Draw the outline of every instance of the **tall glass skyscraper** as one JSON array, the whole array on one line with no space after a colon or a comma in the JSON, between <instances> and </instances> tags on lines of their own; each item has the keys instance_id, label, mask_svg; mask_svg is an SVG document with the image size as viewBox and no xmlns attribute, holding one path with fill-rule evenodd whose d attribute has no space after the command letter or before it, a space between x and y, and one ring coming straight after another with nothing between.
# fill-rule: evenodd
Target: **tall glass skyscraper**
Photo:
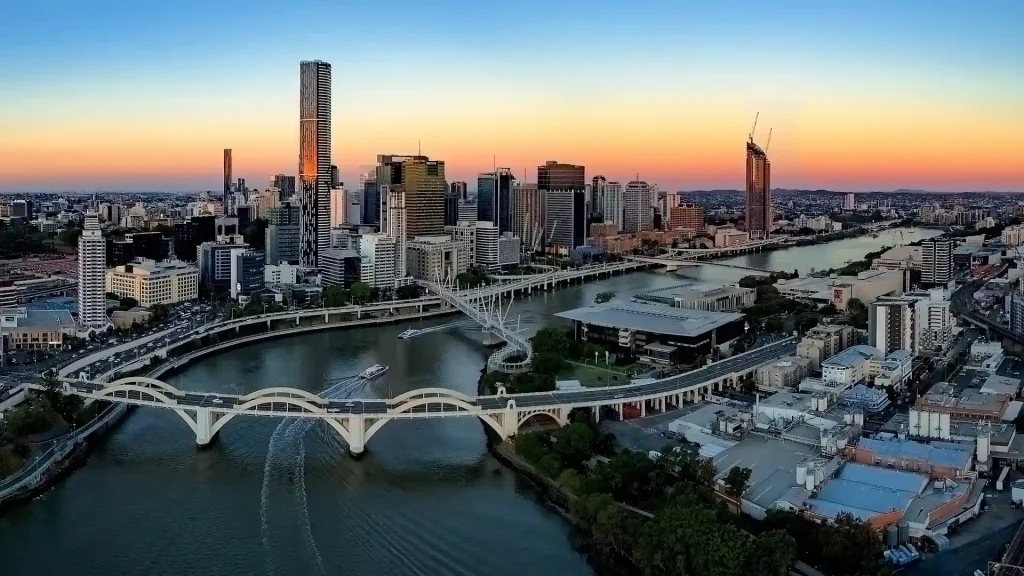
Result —
<instances>
[{"instance_id":1,"label":"tall glass skyscraper","mask_svg":"<svg viewBox=\"0 0 1024 576\"><path fill-rule=\"evenodd\" d=\"M332 181L331 160L331 64L317 60L300 62L300 137L299 170L301 210L300 261L302 266L316 268L318 264L318 254L330 247L330 190Z\"/></svg>"},{"instance_id":2,"label":"tall glass skyscraper","mask_svg":"<svg viewBox=\"0 0 1024 576\"><path fill-rule=\"evenodd\" d=\"M772 225L770 170L770 162L766 154L751 138L748 142L746 148L746 171L745 214L746 228L751 240L768 239Z\"/></svg>"}]
</instances>

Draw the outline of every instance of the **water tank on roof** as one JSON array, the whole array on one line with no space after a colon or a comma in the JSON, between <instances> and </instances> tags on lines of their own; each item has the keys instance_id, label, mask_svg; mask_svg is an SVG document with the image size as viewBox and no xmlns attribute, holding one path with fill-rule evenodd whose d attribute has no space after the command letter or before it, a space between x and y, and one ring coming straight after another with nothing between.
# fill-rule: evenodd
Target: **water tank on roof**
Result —
<instances>
[{"instance_id":1,"label":"water tank on roof","mask_svg":"<svg viewBox=\"0 0 1024 576\"><path fill-rule=\"evenodd\" d=\"M818 467L815 469L814 476L815 486L820 486L824 481L824 467Z\"/></svg>"},{"instance_id":2,"label":"water tank on roof","mask_svg":"<svg viewBox=\"0 0 1024 576\"><path fill-rule=\"evenodd\" d=\"M911 436L920 436L920 412L914 408L909 411L909 432Z\"/></svg>"},{"instance_id":3,"label":"water tank on roof","mask_svg":"<svg viewBox=\"0 0 1024 576\"><path fill-rule=\"evenodd\" d=\"M949 440L950 438L951 418L950 414L940 414L940 431L939 438L945 440Z\"/></svg>"},{"instance_id":4,"label":"water tank on roof","mask_svg":"<svg viewBox=\"0 0 1024 576\"><path fill-rule=\"evenodd\" d=\"M935 438L940 438L941 418L943 414L935 413L930 417L929 422L931 427L931 431L928 437Z\"/></svg>"},{"instance_id":5,"label":"water tank on roof","mask_svg":"<svg viewBox=\"0 0 1024 576\"><path fill-rule=\"evenodd\" d=\"M890 525L885 532L885 544L887 548L895 548L898 544L898 527L895 525Z\"/></svg>"},{"instance_id":6,"label":"water tank on roof","mask_svg":"<svg viewBox=\"0 0 1024 576\"><path fill-rule=\"evenodd\" d=\"M898 528L898 543L903 544L907 542L909 538L909 527L908 523L904 521L899 523Z\"/></svg>"},{"instance_id":7,"label":"water tank on roof","mask_svg":"<svg viewBox=\"0 0 1024 576\"><path fill-rule=\"evenodd\" d=\"M807 472L807 467L805 464L801 464L796 467L796 483L800 486L804 486L806 482Z\"/></svg>"},{"instance_id":8,"label":"water tank on roof","mask_svg":"<svg viewBox=\"0 0 1024 576\"><path fill-rule=\"evenodd\" d=\"M814 474L810 471L805 478L805 489L809 492L813 492L815 487L814 478Z\"/></svg>"}]
</instances>

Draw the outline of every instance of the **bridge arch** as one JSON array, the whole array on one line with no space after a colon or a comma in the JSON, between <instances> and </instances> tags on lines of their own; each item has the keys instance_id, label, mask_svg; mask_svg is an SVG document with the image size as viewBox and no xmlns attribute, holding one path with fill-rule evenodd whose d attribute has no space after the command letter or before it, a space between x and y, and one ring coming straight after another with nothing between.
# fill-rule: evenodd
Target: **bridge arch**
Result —
<instances>
[{"instance_id":1,"label":"bridge arch","mask_svg":"<svg viewBox=\"0 0 1024 576\"><path fill-rule=\"evenodd\" d=\"M154 401L166 404L170 406L177 405L177 400L170 397L165 394L160 390L151 387L132 384L118 384L105 387L92 393L101 396L108 396L115 397L116 392L137 392L140 396L145 395L150 397Z\"/></svg>"},{"instance_id":2,"label":"bridge arch","mask_svg":"<svg viewBox=\"0 0 1024 576\"><path fill-rule=\"evenodd\" d=\"M109 387L128 384L146 384L150 387L159 389L175 395L183 395L184 392L165 382L153 378L142 376L132 376L116 380L106 385Z\"/></svg>"},{"instance_id":3,"label":"bridge arch","mask_svg":"<svg viewBox=\"0 0 1024 576\"><path fill-rule=\"evenodd\" d=\"M550 410L538 410L534 411L529 411L521 413L517 421L516 430L522 427L526 422L539 417L542 419L546 416L548 418L560 427L565 425L567 422L559 415Z\"/></svg>"},{"instance_id":4,"label":"bridge arch","mask_svg":"<svg viewBox=\"0 0 1024 576\"><path fill-rule=\"evenodd\" d=\"M408 400L419 398L438 398L445 397L457 399L470 404L474 399L465 394L451 389L436 387L426 387L405 392L387 401L390 403L399 404Z\"/></svg>"},{"instance_id":5,"label":"bridge arch","mask_svg":"<svg viewBox=\"0 0 1024 576\"><path fill-rule=\"evenodd\" d=\"M210 435L211 437L215 436L224 425L235 417L242 413L249 411L255 412L254 408L262 404L275 403L281 403L301 408L306 412L317 414L324 413L325 409L309 403L304 400L286 396L265 396L263 397L258 397L238 405L230 406L234 411L225 413L212 424ZM342 436L348 439L347 432Z\"/></svg>"},{"instance_id":6,"label":"bridge arch","mask_svg":"<svg viewBox=\"0 0 1024 576\"><path fill-rule=\"evenodd\" d=\"M311 392L291 387L271 387L254 391L238 398L243 401L247 401L268 396L280 397L279 394L292 395L293 397L300 398L316 403L322 404L327 403L323 398Z\"/></svg>"},{"instance_id":7,"label":"bridge arch","mask_svg":"<svg viewBox=\"0 0 1024 576\"><path fill-rule=\"evenodd\" d=\"M399 406L389 410L389 414L394 414L405 413L417 407L435 403L444 404L461 408L465 411L473 414L478 417L486 423L502 437L505 437L505 430L501 423L494 419L491 415L481 412L477 412L480 408L459 399L448 397L427 397L411 400ZM370 428L375 432L388 420L375 422Z\"/></svg>"}]
</instances>

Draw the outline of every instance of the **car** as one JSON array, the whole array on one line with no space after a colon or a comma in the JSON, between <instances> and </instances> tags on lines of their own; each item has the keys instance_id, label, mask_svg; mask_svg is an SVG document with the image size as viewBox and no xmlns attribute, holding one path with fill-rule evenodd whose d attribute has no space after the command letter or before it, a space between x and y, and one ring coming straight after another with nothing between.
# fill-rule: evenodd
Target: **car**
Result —
<instances>
[{"instance_id":1,"label":"car","mask_svg":"<svg viewBox=\"0 0 1024 576\"><path fill-rule=\"evenodd\" d=\"M343 404L346 406L353 406L354 404L354 402L352 401L348 401Z\"/></svg>"},{"instance_id":2,"label":"car","mask_svg":"<svg viewBox=\"0 0 1024 576\"><path fill-rule=\"evenodd\" d=\"M330 408L326 411L329 413L338 413L342 411L338 408Z\"/></svg>"},{"instance_id":3,"label":"car","mask_svg":"<svg viewBox=\"0 0 1024 576\"><path fill-rule=\"evenodd\" d=\"M614 396L615 399L619 399L624 397L624 394L618 394Z\"/></svg>"},{"instance_id":4,"label":"car","mask_svg":"<svg viewBox=\"0 0 1024 576\"><path fill-rule=\"evenodd\" d=\"M222 398L216 397L212 400L212 403L217 404L222 404L223 402Z\"/></svg>"}]
</instances>

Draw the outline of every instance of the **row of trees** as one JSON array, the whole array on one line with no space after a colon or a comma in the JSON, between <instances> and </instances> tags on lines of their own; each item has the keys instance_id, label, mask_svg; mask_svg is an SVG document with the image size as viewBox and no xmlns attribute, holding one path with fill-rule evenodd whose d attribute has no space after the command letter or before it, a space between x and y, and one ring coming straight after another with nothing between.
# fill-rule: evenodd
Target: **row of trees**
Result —
<instances>
[{"instance_id":1,"label":"row of trees","mask_svg":"<svg viewBox=\"0 0 1024 576\"><path fill-rule=\"evenodd\" d=\"M392 291L379 289L362 282L356 282L347 287L341 286L331 286L324 289L322 297L323 305L327 307L338 307L352 304L359 305L369 304L373 302L394 299L404 300L417 298L423 296L423 290L420 286L413 284L401 286Z\"/></svg>"},{"instance_id":2,"label":"row of trees","mask_svg":"<svg viewBox=\"0 0 1024 576\"><path fill-rule=\"evenodd\" d=\"M87 418L83 410L83 400L77 396L65 395L60 392L61 384L54 371L45 373L41 382L45 388L40 392L31 392L25 402L7 410L0 422L0 479L17 471L32 452L29 442L33 437L56 429L83 424Z\"/></svg>"},{"instance_id":3,"label":"row of trees","mask_svg":"<svg viewBox=\"0 0 1024 576\"><path fill-rule=\"evenodd\" d=\"M4 226L0 226L0 258L15 258L30 254L39 253L46 251L44 244L47 236L33 226L22 222L18 219L12 219L11 224Z\"/></svg>"}]
</instances>

